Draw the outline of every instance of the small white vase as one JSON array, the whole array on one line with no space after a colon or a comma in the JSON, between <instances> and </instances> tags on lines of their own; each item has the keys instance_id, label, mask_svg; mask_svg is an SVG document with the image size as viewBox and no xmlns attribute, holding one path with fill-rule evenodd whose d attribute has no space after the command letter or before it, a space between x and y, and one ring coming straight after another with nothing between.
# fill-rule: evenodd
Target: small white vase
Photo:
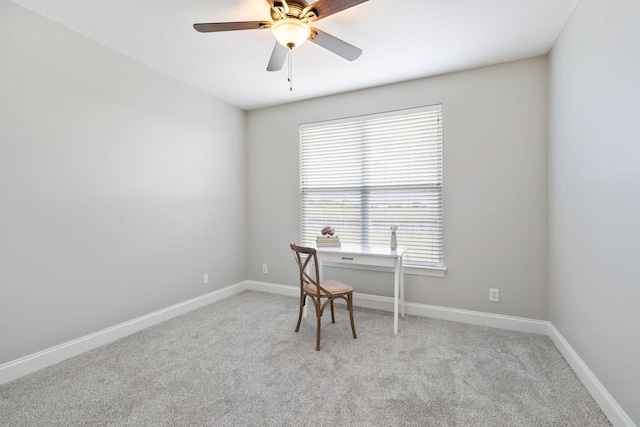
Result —
<instances>
[{"instance_id":1,"label":"small white vase","mask_svg":"<svg viewBox=\"0 0 640 427\"><path fill-rule=\"evenodd\" d=\"M396 250L397 248L397 238L396 233L391 232L390 249L392 250Z\"/></svg>"}]
</instances>

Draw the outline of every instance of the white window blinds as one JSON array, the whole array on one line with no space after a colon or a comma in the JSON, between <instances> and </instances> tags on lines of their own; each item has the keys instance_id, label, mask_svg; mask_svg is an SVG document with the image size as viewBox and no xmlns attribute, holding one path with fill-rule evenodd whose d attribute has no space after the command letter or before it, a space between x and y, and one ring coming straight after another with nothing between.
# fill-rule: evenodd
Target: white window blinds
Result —
<instances>
[{"instance_id":1,"label":"white window blinds","mask_svg":"<svg viewBox=\"0 0 640 427\"><path fill-rule=\"evenodd\" d=\"M343 242L374 245L389 245L392 224L397 225L398 246L408 247L407 265L424 266L443 266L442 224L442 106L427 107L335 121L302 125L300 131L300 242L307 245L313 244L319 231L326 225L333 226Z\"/></svg>"}]
</instances>

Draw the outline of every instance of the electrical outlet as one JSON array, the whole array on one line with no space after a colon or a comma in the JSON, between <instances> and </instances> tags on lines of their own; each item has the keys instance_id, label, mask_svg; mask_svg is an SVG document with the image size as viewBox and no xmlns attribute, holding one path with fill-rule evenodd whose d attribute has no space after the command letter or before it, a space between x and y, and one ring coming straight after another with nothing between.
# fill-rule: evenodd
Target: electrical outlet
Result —
<instances>
[{"instance_id":1,"label":"electrical outlet","mask_svg":"<svg viewBox=\"0 0 640 427\"><path fill-rule=\"evenodd\" d=\"M262 267L262 273L264 274L268 274L268 268L267 264L263 264Z\"/></svg>"},{"instance_id":2,"label":"electrical outlet","mask_svg":"<svg viewBox=\"0 0 640 427\"><path fill-rule=\"evenodd\" d=\"M206 272L203 276L203 284L208 284L209 280L209 277L207 273Z\"/></svg>"},{"instance_id":3,"label":"electrical outlet","mask_svg":"<svg viewBox=\"0 0 640 427\"><path fill-rule=\"evenodd\" d=\"M495 302L499 302L499 289L491 288L490 287L489 300Z\"/></svg>"}]
</instances>

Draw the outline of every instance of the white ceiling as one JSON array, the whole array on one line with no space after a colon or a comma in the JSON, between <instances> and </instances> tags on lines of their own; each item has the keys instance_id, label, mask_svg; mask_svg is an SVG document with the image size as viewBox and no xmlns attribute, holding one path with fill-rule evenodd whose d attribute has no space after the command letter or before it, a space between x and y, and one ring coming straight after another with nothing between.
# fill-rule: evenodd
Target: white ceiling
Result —
<instances>
[{"instance_id":1,"label":"white ceiling","mask_svg":"<svg viewBox=\"0 0 640 427\"><path fill-rule=\"evenodd\" d=\"M363 55L354 62L349 62L312 43L306 43L293 52L293 92L289 91L286 65L281 72L267 72L266 67L275 42L270 30L253 30L202 34L193 30L192 23L210 22L270 20L270 9L266 0L11 0L25 7L122 53L239 107L248 110L332 94L515 60L544 54L549 51L579 0L371 0L316 22L315 26L362 49Z\"/></svg>"}]
</instances>

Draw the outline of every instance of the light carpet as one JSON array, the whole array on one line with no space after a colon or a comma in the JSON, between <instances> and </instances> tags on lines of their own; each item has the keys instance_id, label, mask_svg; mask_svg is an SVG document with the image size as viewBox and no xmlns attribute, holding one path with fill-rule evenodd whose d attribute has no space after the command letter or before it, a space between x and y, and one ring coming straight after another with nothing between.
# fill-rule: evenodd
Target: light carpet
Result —
<instances>
[{"instance_id":1,"label":"light carpet","mask_svg":"<svg viewBox=\"0 0 640 427\"><path fill-rule=\"evenodd\" d=\"M304 319L299 333L294 333L298 306L297 298L247 291L168 321L0 387L0 425L9 426L439 426L606 426L610 423L548 337L441 320L408 316L400 321L399 335L392 334L393 319L390 313L355 308L357 339L352 339L347 310L336 303L336 324L331 324L329 311L323 318L321 351L315 352L315 317Z\"/></svg>"}]
</instances>

